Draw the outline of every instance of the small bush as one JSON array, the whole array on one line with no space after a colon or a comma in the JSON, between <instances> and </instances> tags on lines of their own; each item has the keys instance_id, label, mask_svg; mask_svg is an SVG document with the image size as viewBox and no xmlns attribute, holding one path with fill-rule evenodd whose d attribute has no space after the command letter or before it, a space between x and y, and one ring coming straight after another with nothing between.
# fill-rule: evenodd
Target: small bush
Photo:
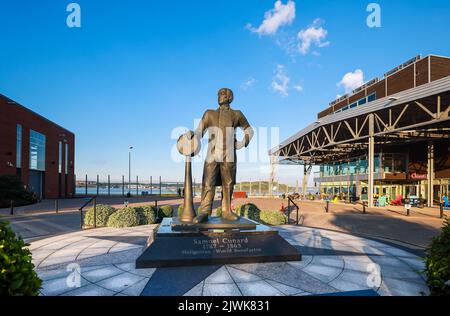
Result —
<instances>
[{"instance_id":1,"label":"small bush","mask_svg":"<svg viewBox=\"0 0 450 316\"><path fill-rule=\"evenodd\" d=\"M251 203L247 204L244 204L240 206L237 207L236 212L238 215L249 218L249 219L260 222L260 214L261 210L255 205Z\"/></svg>"},{"instance_id":2,"label":"small bush","mask_svg":"<svg viewBox=\"0 0 450 316\"><path fill-rule=\"evenodd\" d=\"M222 208L220 207L218 207L215 211L216 216L218 217L222 217Z\"/></svg>"},{"instance_id":3,"label":"small bush","mask_svg":"<svg viewBox=\"0 0 450 316\"><path fill-rule=\"evenodd\" d=\"M430 245L426 250L425 265L425 273L427 280L427 284L430 290L430 295L435 296L450 296L450 286L447 284L450 279L450 219L446 218L440 235L433 238L433 239Z\"/></svg>"},{"instance_id":4,"label":"small bush","mask_svg":"<svg viewBox=\"0 0 450 316\"><path fill-rule=\"evenodd\" d=\"M279 211L275 210L262 210L264 211L260 211L260 221L262 224L271 225L281 225L286 224L287 220L287 216Z\"/></svg>"},{"instance_id":5,"label":"small bush","mask_svg":"<svg viewBox=\"0 0 450 316\"><path fill-rule=\"evenodd\" d=\"M173 215L173 209L171 205L165 205L159 208L159 217L163 218L168 217L172 217Z\"/></svg>"},{"instance_id":6,"label":"small bush","mask_svg":"<svg viewBox=\"0 0 450 316\"><path fill-rule=\"evenodd\" d=\"M140 222L140 218L138 214L135 209L136 208L128 207L127 208L123 208L118 210L112 214L109 218L107 225L109 227L120 228L125 227L129 227L138 226Z\"/></svg>"},{"instance_id":7,"label":"small bush","mask_svg":"<svg viewBox=\"0 0 450 316\"><path fill-rule=\"evenodd\" d=\"M156 207L154 206L142 206L140 207L135 207L135 211L136 211L139 217L139 225L144 225L155 224L157 220L156 211L157 213Z\"/></svg>"},{"instance_id":8,"label":"small bush","mask_svg":"<svg viewBox=\"0 0 450 316\"><path fill-rule=\"evenodd\" d=\"M96 207L96 225L101 227L102 226L107 226L108 220L111 214L113 214L116 210L116 209L108 205L98 204ZM94 208L92 207L87 210L87 211L84 218L84 224L88 226L94 226Z\"/></svg>"},{"instance_id":9,"label":"small bush","mask_svg":"<svg viewBox=\"0 0 450 316\"><path fill-rule=\"evenodd\" d=\"M19 177L15 175L0 175L0 208L5 208L10 206L10 201L13 200L14 206L19 206L31 204L37 202L37 198L36 194L27 191L24 185L21 181Z\"/></svg>"},{"instance_id":10,"label":"small bush","mask_svg":"<svg viewBox=\"0 0 450 316\"><path fill-rule=\"evenodd\" d=\"M42 283L34 270L34 265L32 262L31 252L25 247L29 244L25 244L22 238L16 235L8 225L10 223L4 222L0 222L0 296L37 296Z\"/></svg>"},{"instance_id":11,"label":"small bush","mask_svg":"<svg viewBox=\"0 0 450 316\"><path fill-rule=\"evenodd\" d=\"M182 203L180 206L179 204L178 211L178 218L180 218L184 209L184 205Z\"/></svg>"}]
</instances>

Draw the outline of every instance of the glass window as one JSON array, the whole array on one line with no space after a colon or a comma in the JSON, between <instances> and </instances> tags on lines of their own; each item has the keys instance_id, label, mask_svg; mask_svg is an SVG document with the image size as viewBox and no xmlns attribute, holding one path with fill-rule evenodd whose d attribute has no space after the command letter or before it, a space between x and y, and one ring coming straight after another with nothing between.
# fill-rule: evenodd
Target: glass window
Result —
<instances>
[{"instance_id":1,"label":"glass window","mask_svg":"<svg viewBox=\"0 0 450 316\"><path fill-rule=\"evenodd\" d=\"M348 110L349 107L347 106L343 108L342 107L342 111L344 111Z\"/></svg>"},{"instance_id":2,"label":"glass window","mask_svg":"<svg viewBox=\"0 0 450 316\"><path fill-rule=\"evenodd\" d=\"M68 145L69 144L65 143L65 174L68 174Z\"/></svg>"},{"instance_id":3,"label":"glass window","mask_svg":"<svg viewBox=\"0 0 450 316\"><path fill-rule=\"evenodd\" d=\"M360 99L358 102L358 105L362 105L366 103L366 98L362 98L364 99Z\"/></svg>"},{"instance_id":4,"label":"glass window","mask_svg":"<svg viewBox=\"0 0 450 316\"><path fill-rule=\"evenodd\" d=\"M370 102L374 101L376 98L376 94L375 92L371 94L367 97L367 101Z\"/></svg>"},{"instance_id":5,"label":"glass window","mask_svg":"<svg viewBox=\"0 0 450 316\"><path fill-rule=\"evenodd\" d=\"M21 163L22 145L22 126L19 124L17 124L16 131L16 168L21 168Z\"/></svg>"},{"instance_id":6,"label":"glass window","mask_svg":"<svg viewBox=\"0 0 450 316\"><path fill-rule=\"evenodd\" d=\"M357 106L357 103L356 102L351 104L350 103L349 108L353 108Z\"/></svg>"},{"instance_id":7,"label":"glass window","mask_svg":"<svg viewBox=\"0 0 450 316\"><path fill-rule=\"evenodd\" d=\"M62 173L62 143L63 142L59 141L58 152L59 152L58 157L58 167L59 173Z\"/></svg>"},{"instance_id":8,"label":"glass window","mask_svg":"<svg viewBox=\"0 0 450 316\"><path fill-rule=\"evenodd\" d=\"M45 154L46 140L46 136L33 130L30 130L30 169L34 170L45 171Z\"/></svg>"}]
</instances>

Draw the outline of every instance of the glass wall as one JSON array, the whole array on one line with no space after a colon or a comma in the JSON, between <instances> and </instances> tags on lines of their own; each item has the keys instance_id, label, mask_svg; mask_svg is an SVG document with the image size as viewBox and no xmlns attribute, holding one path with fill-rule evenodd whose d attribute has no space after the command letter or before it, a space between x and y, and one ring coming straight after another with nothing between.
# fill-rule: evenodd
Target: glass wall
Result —
<instances>
[{"instance_id":1,"label":"glass wall","mask_svg":"<svg viewBox=\"0 0 450 316\"><path fill-rule=\"evenodd\" d=\"M347 175L362 174L366 174L368 169L368 162L366 158L359 158L349 161L343 161L325 165L320 166L320 173L321 177L325 177ZM376 154L374 161L374 169L375 173L379 172L380 168L380 156Z\"/></svg>"},{"instance_id":2,"label":"glass wall","mask_svg":"<svg viewBox=\"0 0 450 316\"><path fill-rule=\"evenodd\" d=\"M16 168L21 168L21 164L22 160L21 161L22 147L22 126L19 124L17 124L16 133Z\"/></svg>"},{"instance_id":3,"label":"glass wall","mask_svg":"<svg viewBox=\"0 0 450 316\"><path fill-rule=\"evenodd\" d=\"M30 130L30 169L32 170L45 171L45 156L46 140L46 136L33 130Z\"/></svg>"}]
</instances>

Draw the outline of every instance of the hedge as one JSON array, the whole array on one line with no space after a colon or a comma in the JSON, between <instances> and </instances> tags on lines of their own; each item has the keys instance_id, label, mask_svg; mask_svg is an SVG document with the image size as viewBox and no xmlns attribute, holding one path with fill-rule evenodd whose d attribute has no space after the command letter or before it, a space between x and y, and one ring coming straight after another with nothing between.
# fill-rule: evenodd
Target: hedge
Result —
<instances>
[{"instance_id":1,"label":"hedge","mask_svg":"<svg viewBox=\"0 0 450 316\"><path fill-rule=\"evenodd\" d=\"M41 287L42 282L34 270L34 265L32 262L31 252L26 248L30 244L26 244L21 237L17 236L9 226L9 222L0 222L0 296L37 296Z\"/></svg>"},{"instance_id":2,"label":"hedge","mask_svg":"<svg viewBox=\"0 0 450 316\"><path fill-rule=\"evenodd\" d=\"M427 280L427 284L430 290L430 295L435 296L450 296L450 285L448 284L450 280L450 221L448 217L446 217L444 223L441 234L433 238L431 243L426 250L425 265L425 273Z\"/></svg>"},{"instance_id":3,"label":"hedge","mask_svg":"<svg viewBox=\"0 0 450 316\"><path fill-rule=\"evenodd\" d=\"M250 219L259 222L260 220L260 214L261 210L254 204L250 203L246 204L244 204L237 207L236 212L239 215Z\"/></svg>"},{"instance_id":4,"label":"hedge","mask_svg":"<svg viewBox=\"0 0 450 316\"><path fill-rule=\"evenodd\" d=\"M287 220L287 216L281 212L277 210L263 210L261 211L260 212L260 221L262 224L271 225L281 225L286 224Z\"/></svg>"},{"instance_id":5,"label":"hedge","mask_svg":"<svg viewBox=\"0 0 450 316\"><path fill-rule=\"evenodd\" d=\"M112 214L109 218L107 225L109 227L120 228L125 227L129 227L138 226L140 222L140 218L136 209L131 207L126 207L128 208L123 208L118 210Z\"/></svg>"},{"instance_id":6,"label":"hedge","mask_svg":"<svg viewBox=\"0 0 450 316\"><path fill-rule=\"evenodd\" d=\"M107 226L108 220L111 214L116 213L116 209L109 205L98 204L96 207L96 226L100 227L103 226ZM90 207L87 211L84 217L84 224L88 226L94 226L94 207Z\"/></svg>"},{"instance_id":7,"label":"hedge","mask_svg":"<svg viewBox=\"0 0 450 316\"><path fill-rule=\"evenodd\" d=\"M172 217L173 215L173 209L171 205L164 205L159 208L159 217L163 218L168 217Z\"/></svg>"},{"instance_id":8,"label":"hedge","mask_svg":"<svg viewBox=\"0 0 450 316\"><path fill-rule=\"evenodd\" d=\"M136 211L139 217L139 225L145 225L154 224L157 222L157 218L156 214L157 210L155 206L150 205L148 206L143 206L135 207L135 211Z\"/></svg>"},{"instance_id":9,"label":"hedge","mask_svg":"<svg viewBox=\"0 0 450 316\"><path fill-rule=\"evenodd\" d=\"M26 191L24 185L21 181L20 178L15 175L0 175L0 208L5 208L10 207L10 201L13 200L13 206L21 206L36 203L38 199L37 198L36 194Z\"/></svg>"}]
</instances>

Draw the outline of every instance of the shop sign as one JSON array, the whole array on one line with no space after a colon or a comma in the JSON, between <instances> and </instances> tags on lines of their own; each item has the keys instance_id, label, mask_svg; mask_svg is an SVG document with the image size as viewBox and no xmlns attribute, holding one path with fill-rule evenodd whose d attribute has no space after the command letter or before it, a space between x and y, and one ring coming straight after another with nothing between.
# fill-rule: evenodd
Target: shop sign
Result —
<instances>
[{"instance_id":1,"label":"shop sign","mask_svg":"<svg viewBox=\"0 0 450 316\"><path fill-rule=\"evenodd\" d=\"M427 178L427 174L421 174L415 173L411 173L410 176L411 179L415 179L420 180L418 179L422 180L426 180Z\"/></svg>"}]
</instances>

